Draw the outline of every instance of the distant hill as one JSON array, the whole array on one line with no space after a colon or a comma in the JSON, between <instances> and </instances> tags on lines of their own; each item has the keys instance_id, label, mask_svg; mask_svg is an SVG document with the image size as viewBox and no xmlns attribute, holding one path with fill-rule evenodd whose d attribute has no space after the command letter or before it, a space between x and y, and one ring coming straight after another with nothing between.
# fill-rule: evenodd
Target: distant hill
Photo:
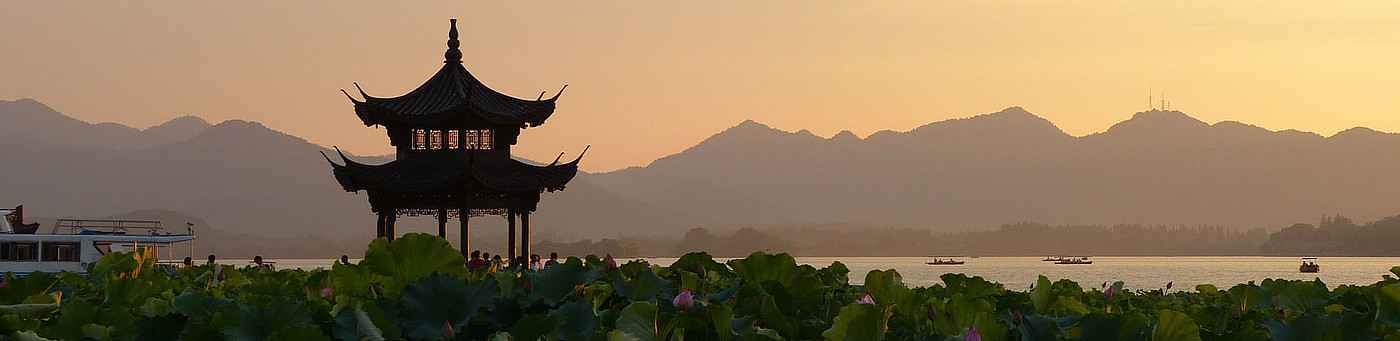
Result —
<instances>
[{"instance_id":1,"label":"distant hill","mask_svg":"<svg viewBox=\"0 0 1400 341\"><path fill-rule=\"evenodd\" d=\"M0 128L0 137L5 137L12 141L24 141L28 144L40 144L66 147L99 149L104 150L119 150L153 146L181 141L192 137L210 126L208 122L193 116L183 116L160 125L144 129L139 129L115 123L88 123L62 114L42 103L32 99L22 99L13 101L0 100L0 122L5 122Z\"/></svg>"},{"instance_id":2,"label":"distant hill","mask_svg":"<svg viewBox=\"0 0 1400 341\"><path fill-rule=\"evenodd\" d=\"M1014 106L1000 112L932 123L904 132L884 131L862 138L845 131L827 139L807 132L784 132L753 121L744 121L685 150L640 167L599 174L580 174L564 192L546 194L533 220L536 240L566 241L620 237L677 238L694 226L729 229L745 226L811 224L911 227L935 231L961 231L1023 221L1051 224L1177 224L1246 227L1280 227L1337 211L1366 221L1400 212L1400 136L1357 127L1328 137L1297 131L1271 131L1237 122L1204 123L1177 111L1145 111L1100 133L1079 137L1064 133L1051 122ZM141 213L179 220L186 216L206 220L209 237L199 241L234 248L229 254L284 253L273 257L355 255L375 233L364 195L341 191L318 153L327 149L254 122L233 120L211 125L196 117L183 117L146 129L74 120L34 100L0 101L0 122L1 145L0 205L24 203L33 216L96 217ZM494 216L474 219L474 247L500 251L505 224ZM436 231L430 220L413 218L402 221L401 231ZM370 163L384 162L385 157L350 156Z\"/></svg>"},{"instance_id":3,"label":"distant hill","mask_svg":"<svg viewBox=\"0 0 1400 341\"><path fill-rule=\"evenodd\" d=\"M374 219L362 194L346 193L332 178L329 165L319 156L326 148L249 121L233 120L211 125L196 117L182 117L145 130L128 128L123 141L141 141L118 144L76 143L62 136L78 138L108 131L112 125L94 125L67 117L33 100L0 102L0 121L28 122L25 129L6 129L0 136L4 174L0 179L0 205L25 204L31 215L59 217L101 217L155 209L206 220L213 231L199 232L243 236L236 240L201 238L201 242L236 248L238 254L252 254L256 250L289 249L293 246L269 241L294 240L305 250L289 253L307 257L319 249L325 257L358 252L374 235ZM546 194L539 213L531 218L537 240L554 239L564 240L601 235L615 236L641 225L665 227L686 214L673 214L612 194L588 182L587 175L578 176L563 193ZM504 220L493 216L474 219L474 236L481 247L498 247L505 244L491 239L504 235ZM426 219L404 219L400 231L435 232L435 224ZM385 157L350 157L370 163L385 162Z\"/></svg>"},{"instance_id":4,"label":"distant hill","mask_svg":"<svg viewBox=\"0 0 1400 341\"><path fill-rule=\"evenodd\" d=\"M591 180L624 196L646 199L658 206L712 213L725 224L753 225L842 222L859 224L930 227L942 230L960 230L1023 221L1057 224L1202 224L1241 227L1281 227L1329 212L1341 212L1367 220L1400 212L1400 147L1400 136L1359 127L1328 137L1296 131L1272 131L1237 122L1206 123L1176 111L1143 111L1103 132L1081 137L1068 135L1048 121L1016 106L994 113L932 123L906 132L881 131L863 139L844 132L827 139L804 132L784 132L749 120L713 136L685 151L656 160L650 165L598 175Z\"/></svg>"}]
</instances>

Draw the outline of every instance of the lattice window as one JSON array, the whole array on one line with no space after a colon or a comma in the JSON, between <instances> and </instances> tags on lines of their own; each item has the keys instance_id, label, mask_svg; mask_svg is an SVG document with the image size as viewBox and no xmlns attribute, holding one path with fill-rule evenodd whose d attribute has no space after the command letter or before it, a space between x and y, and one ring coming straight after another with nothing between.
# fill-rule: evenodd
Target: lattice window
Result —
<instances>
[{"instance_id":1,"label":"lattice window","mask_svg":"<svg viewBox=\"0 0 1400 341\"><path fill-rule=\"evenodd\" d=\"M427 150L426 139L426 131L423 129L413 129L412 134L412 150Z\"/></svg>"},{"instance_id":2,"label":"lattice window","mask_svg":"<svg viewBox=\"0 0 1400 341\"><path fill-rule=\"evenodd\" d=\"M459 130L448 130L446 133L446 149L453 150L460 149L461 135Z\"/></svg>"},{"instance_id":3,"label":"lattice window","mask_svg":"<svg viewBox=\"0 0 1400 341\"><path fill-rule=\"evenodd\" d=\"M431 130L428 135L429 137L429 148L432 150L440 150L444 148L443 139L443 132L440 130Z\"/></svg>"},{"instance_id":4,"label":"lattice window","mask_svg":"<svg viewBox=\"0 0 1400 341\"><path fill-rule=\"evenodd\" d=\"M481 130L480 133L481 138L478 145L478 149L483 150L489 150L493 149L494 143L493 130Z\"/></svg>"},{"instance_id":5,"label":"lattice window","mask_svg":"<svg viewBox=\"0 0 1400 341\"><path fill-rule=\"evenodd\" d=\"M494 143L494 138L492 130L486 129L479 130L465 130L466 140L465 149L472 150L489 150L493 149Z\"/></svg>"}]
</instances>

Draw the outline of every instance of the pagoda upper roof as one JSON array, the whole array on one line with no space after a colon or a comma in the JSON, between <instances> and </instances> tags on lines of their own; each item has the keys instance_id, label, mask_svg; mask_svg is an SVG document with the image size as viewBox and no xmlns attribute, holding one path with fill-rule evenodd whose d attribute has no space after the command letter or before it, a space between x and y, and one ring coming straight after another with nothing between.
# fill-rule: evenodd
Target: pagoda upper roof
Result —
<instances>
[{"instance_id":1,"label":"pagoda upper roof","mask_svg":"<svg viewBox=\"0 0 1400 341\"><path fill-rule=\"evenodd\" d=\"M462 64L456 27L456 19L452 19L444 65L429 79L412 91L397 97L377 97L369 95L355 83L364 100L358 100L346 93L353 103L356 113L365 125L391 125L396 124L429 125L454 119L464 114L473 114L486 121L495 124L518 126L539 126L555 111L555 103L563 92L563 88L546 100L543 91L535 101L507 95L490 88L468 71Z\"/></svg>"},{"instance_id":2,"label":"pagoda upper roof","mask_svg":"<svg viewBox=\"0 0 1400 341\"><path fill-rule=\"evenodd\" d=\"M535 192L564 190L565 185L578 173L578 165L587 149L575 159L560 165L557 158L553 163L543 166L529 164L507 157L473 157L466 162L447 162L426 158L399 159L378 165L363 164L350 159L341 153L344 165L337 164L328 157L325 158L332 166L335 177L345 190L351 192L362 190L401 193L435 193L453 189L478 190L477 186L496 192Z\"/></svg>"}]
</instances>

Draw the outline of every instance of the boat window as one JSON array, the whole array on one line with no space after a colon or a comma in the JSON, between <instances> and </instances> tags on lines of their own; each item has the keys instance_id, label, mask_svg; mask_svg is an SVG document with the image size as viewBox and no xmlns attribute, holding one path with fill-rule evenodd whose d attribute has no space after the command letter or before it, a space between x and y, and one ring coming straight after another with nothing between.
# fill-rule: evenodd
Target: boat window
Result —
<instances>
[{"instance_id":1,"label":"boat window","mask_svg":"<svg viewBox=\"0 0 1400 341\"><path fill-rule=\"evenodd\" d=\"M78 243L70 242L50 242L43 245L42 261L72 262L80 261L80 253Z\"/></svg>"},{"instance_id":2,"label":"boat window","mask_svg":"<svg viewBox=\"0 0 1400 341\"><path fill-rule=\"evenodd\" d=\"M0 243L0 260L7 261L36 261L38 258L38 247L37 243L29 242L8 242L6 243Z\"/></svg>"}]
</instances>

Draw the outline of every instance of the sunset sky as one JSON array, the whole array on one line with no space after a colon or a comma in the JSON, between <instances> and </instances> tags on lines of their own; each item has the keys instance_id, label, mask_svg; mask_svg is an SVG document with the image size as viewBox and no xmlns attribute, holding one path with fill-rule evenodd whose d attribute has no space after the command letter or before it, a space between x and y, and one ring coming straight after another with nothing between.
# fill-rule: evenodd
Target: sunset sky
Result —
<instances>
[{"instance_id":1,"label":"sunset sky","mask_svg":"<svg viewBox=\"0 0 1400 341\"><path fill-rule=\"evenodd\" d=\"M441 66L449 17L459 18L465 66L492 87L526 99L571 84L548 124L524 131L516 155L546 161L562 150L571 154L593 144L583 169L601 171L644 165L749 118L789 131L805 129L826 137L846 128L861 136L885 129L904 131L929 122L1022 106L1076 135L1092 134L1147 108L1147 92L1165 91L1174 107L1208 122L1237 120L1276 130L1294 128L1328 135L1357 125L1400 132L1400 2L1394 1L783 1L455 1L398 3L381 1L8 1L0 15L0 99L35 98L77 118L146 127L188 113L216 122L234 118L254 120L323 145L337 145L363 155L390 151L382 130L362 126L340 91L358 81L371 94L388 97L413 89Z\"/></svg>"}]
</instances>

